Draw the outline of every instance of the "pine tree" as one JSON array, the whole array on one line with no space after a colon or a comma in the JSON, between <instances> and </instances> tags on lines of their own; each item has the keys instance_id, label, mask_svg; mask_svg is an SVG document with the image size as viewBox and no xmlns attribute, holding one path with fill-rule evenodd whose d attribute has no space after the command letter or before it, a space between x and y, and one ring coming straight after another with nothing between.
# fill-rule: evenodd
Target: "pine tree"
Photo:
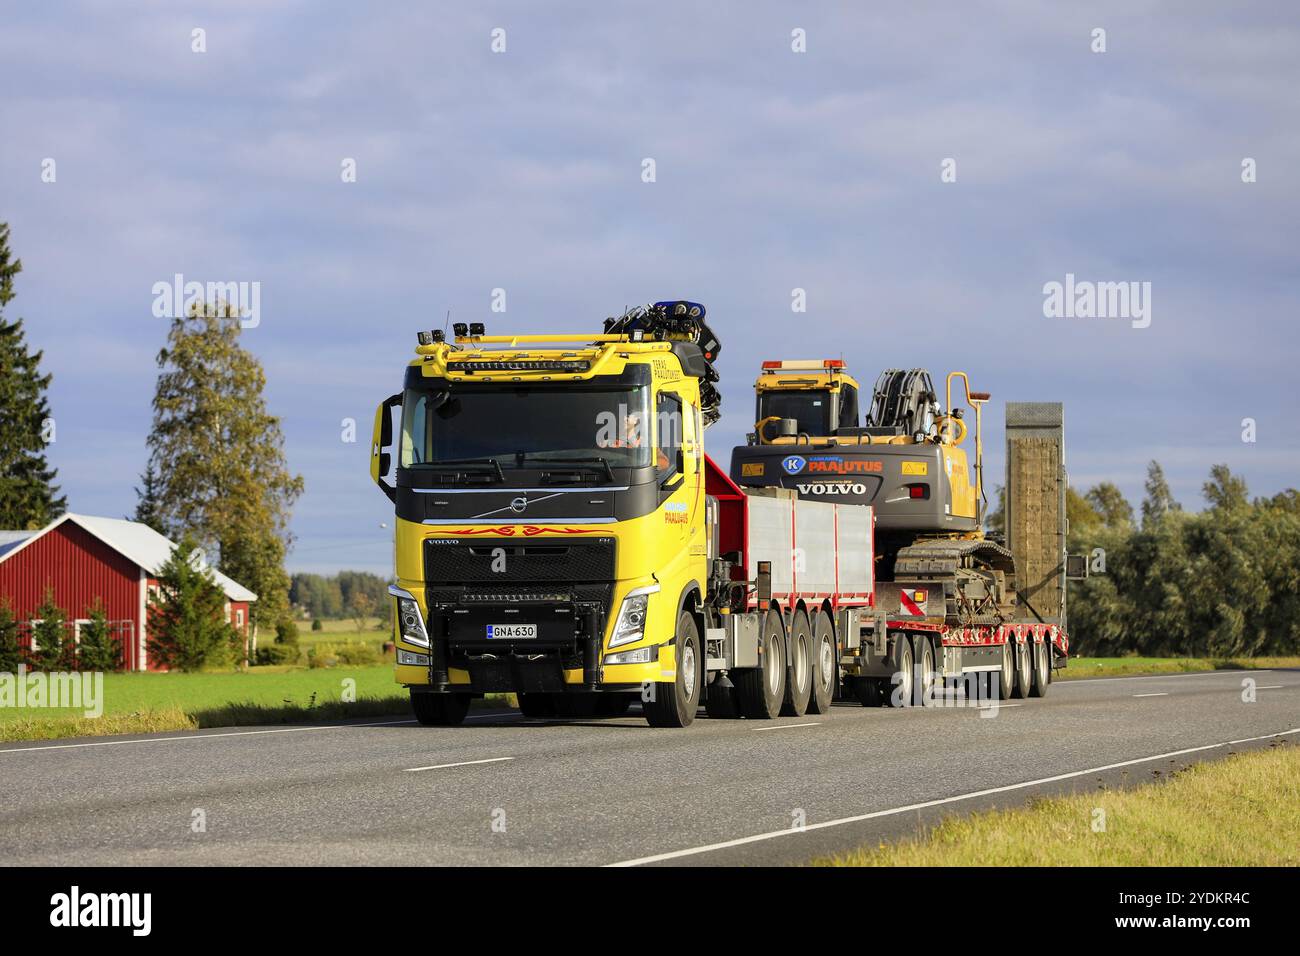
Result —
<instances>
[{"instance_id":1,"label":"pine tree","mask_svg":"<svg viewBox=\"0 0 1300 956\"><path fill-rule=\"evenodd\" d=\"M8 224L0 223L0 527L24 530L43 527L66 510L66 498L60 496L54 482L56 471L48 466L45 456L48 438L46 429L50 414L45 393L51 383L51 375L39 373L43 352L30 352L26 343L22 318L9 323L2 310L14 298L13 279L22 271L21 261L10 257Z\"/></svg>"},{"instance_id":2,"label":"pine tree","mask_svg":"<svg viewBox=\"0 0 1300 956\"><path fill-rule=\"evenodd\" d=\"M137 508L131 519L146 525L161 534L167 535L166 523L161 512L161 504L160 499L161 483L151 460L141 476L141 486L134 489L137 495Z\"/></svg>"},{"instance_id":3,"label":"pine tree","mask_svg":"<svg viewBox=\"0 0 1300 956\"><path fill-rule=\"evenodd\" d=\"M216 551L222 572L259 594L252 611L253 623L274 624L287 610L288 577L282 564L292 540L288 528L292 504L302 492L303 479L287 470L279 419L268 413L263 395L265 375L258 361L240 345L240 327L234 309L218 304L193 308L186 318L174 320L157 360L160 372L156 388L148 470L156 487L141 489L142 514L156 519L166 533L192 532L202 547Z\"/></svg>"},{"instance_id":4,"label":"pine tree","mask_svg":"<svg viewBox=\"0 0 1300 956\"><path fill-rule=\"evenodd\" d=\"M159 591L150 597L148 636L149 653L164 666L185 671L195 671L207 666L219 666L230 662L232 650L240 638L225 618L225 597L209 569L193 557L198 549L194 538L187 533L157 573Z\"/></svg>"},{"instance_id":5,"label":"pine tree","mask_svg":"<svg viewBox=\"0 0 1300 956\"><path fill-rule=\"evenodd\" d=\"M5 597L0 602L0 673L16 674L19 666L24 660L19 642L19 630L18 623L14 616L9 598Z\"/></svg>"},{"instance_id":6,"label":"pine tree","mask_svg":"<svg viewBox=\"0 0 1300 956\"><path fill-rule=\"evenodd\" d=\"M122 665L122 649L119 641L111 634L107 616L101 603L97 601L87 612L88 622L81 628L78 652L78 666L81 671L109 671L119 669Z\"/></svg>"},{"instance_id":7,"label":"pine tree","mask_svg":"<svg viewBox=\"0 0 1300 956\"><path fill-rule=\"evenodd\" d=\"M44 671L57 671L65 668L67 655L66 626L66 613L57 604L52 588L47 587L41 604L36 610L35 615L37 622L32 627L32 637L36 649L34 655L37 666Z\"/></svg>"}]
</instances>

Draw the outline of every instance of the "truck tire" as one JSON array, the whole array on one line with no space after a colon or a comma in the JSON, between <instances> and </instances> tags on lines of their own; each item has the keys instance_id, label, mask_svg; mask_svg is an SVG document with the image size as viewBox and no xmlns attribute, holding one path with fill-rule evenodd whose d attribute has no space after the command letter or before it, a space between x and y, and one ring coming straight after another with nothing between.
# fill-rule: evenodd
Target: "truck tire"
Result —
<instances>
[{"instance_id":1,"label":"truck tire","mask_svg":"<svg viewBox=\"0 0 1300 956\"><path fill-rule=\"evenodd\" d=\"M936 696L938 689L939 678L936 665L934 644L928 635L919 634L914 637L913 653L916 664L916 678L919 682L920 702L923 706L933 706L937 704Z\"/></svg>"},{"instance_id":2,"label":"truck tire","mask_svg":"<svg viewBox=\"0 0 1300 956\"><path fill-rule=\"evenodd\" d=\"M1016 670L1015 679L1015 685L1012 696L1017 699L1023 699L1029 696L1032 683L1033 661L1032 642L1014 644L1014 649Z\"/></svg>"},{"instance_id":3,"label":"truck tire","mask_svg":"<svg viewBox=\"0 0 1300 956\"><path fill-rule=\"evenodd\" d=\"M780 715L800 717L806 713L811 695L814 675L812 632L806 611L797 611L793 617L789 644L790 654L784 699Z\"/></svg>"},{"instance_id":4,"label":"truck tire","mask_svg":"<svg viewBox=\"0 0 1300 956\"><path fill-rule=\"evenodd\" d=\"M545 719L552 718L557 715L554 698L552 694L536 692L517 693L519 709L523 716L535 719Z\"/></svg>"},{"instance_id":5,"label":"truck tire","mask_svg":"<svg viewBox=\"0 0 1300 956\"><path fill-rule=\"evenodd\" d=\"M1033 656L1034 664L1030 696L1037 698L1045 697L1051 680L1051 650L1046 642L1033 644Z\"/></svg>"},{"instance_id":6,"label":"truck tire","mask_svg":"<svg viewBox=\"0 0 1300 956\"><path fill-rule=\"evenodd\" d=\"M716 681L707 688L705 703L706 714L712 719L734 719L739 716L736 703L736 691L734 687L719 687Z\"/></svg>"},{"instance_id":7,"label":"truck tire","mask_svg":"<svg viewBox=\"0 0 1300 956\"><path fill-rule=\"evenodd\" d=\"M466 694L419 692L411 690L410 697L413 712L417 721L423 726L457 726L463 723L469 708L471 696Z\"/></svg>"},{"instance_id":8,"label":"truck tire","mask_svg":"<svg viewBox=\"0 0 1300 956\"><path fill-rule=\"evenodd\" d=\"M1016 674L1014 656L1014 651L1011 640L1009 639L1003 644L1003 648L1000 671L994 672L998 683L997 692L998 700L1008 700L1013 696Z\"/></svg>"},{"instance_id":9,"label":"truck tire","mask_svg":"<svg viewBox=\"0 0 1300 956\"><path fill-rule=\"evenodd\" d=\"M891 650L891 659L894 673L889 682L887 697L887 705L895 708L912 706L914 680L914 661L911 641L906 634L896 632Z\"/></svg>"},{"instance_id":10,"label":"truck tire","mask_svg":"<svg viewBox=\"0 0 1300 956\"><path fill-rule=\"evenodd\" d=\"M839 678L838 654L833 627L830 617L823 611L818 611L814 617L812 646L813 668L813 687L807 710L813 714L828 714L838 688Z\"/></svg>"},{"instance_id":11,"label":"truck tire","mask_svg":"<svg viewBox=\"0 0 1300 956\"><path fill-rule=\"evenodd\" d=\"M853 696L865 707L881 707L885 699L887 684L879 679L870 677L853 677L851 681Z\"/></svg>"},{"instance_id":12,"label":"truck tire","mask_svg":"<svg viewBox=\"0 0 1300 956\"><path fill-rule=\"evenodd\" d=\"M653 699L642 703L647 722L654 727L685 727L693 722L700 701L705 664L694 614L684 611L679 618L676 633L675 652L675 679L670 682L656 682Z\"/></svg>"},{"instance_id":13,"label":"truck tire","mask_svg":"<svg viewBox=\"0 0 1300 956\"><path fill-rule=\"evenodd\" d=\"M764 619L761 640L760 667L735 671L735 694L741 715L753 719L770 719L778 716L784 701L787 670L785 658L784 627L780 614L774 610L769 610Z\"/></svg>"}]
</instances>

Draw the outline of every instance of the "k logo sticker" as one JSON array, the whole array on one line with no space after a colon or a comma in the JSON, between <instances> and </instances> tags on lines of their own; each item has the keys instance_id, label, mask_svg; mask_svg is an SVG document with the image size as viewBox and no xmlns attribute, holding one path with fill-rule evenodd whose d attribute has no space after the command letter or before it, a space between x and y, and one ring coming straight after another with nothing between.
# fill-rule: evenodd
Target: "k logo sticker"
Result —
<instances>
[{"instance_id":1,"label":"k logo sticker","mask_svg":"<svg viewBox=\"0 0 1300 956\"><path fill-rule=\"evenodd\" d=\"M782 465L786 472L792 475L800 473L804 468L806 464L805 460L802 456L793 455L787 457L782 461Z\"/></svg>"}]
</instances>

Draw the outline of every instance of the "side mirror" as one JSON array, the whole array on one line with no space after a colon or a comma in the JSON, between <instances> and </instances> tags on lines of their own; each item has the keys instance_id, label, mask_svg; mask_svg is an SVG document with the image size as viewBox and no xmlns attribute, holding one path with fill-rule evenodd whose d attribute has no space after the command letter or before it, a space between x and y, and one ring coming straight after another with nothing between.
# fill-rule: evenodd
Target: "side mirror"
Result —
<instances>
[{"instance_id":1,"label":"side mirror","mask_svg":"<svg viewBox=\"0 0 1300 956\"><path fill-rule=\"evenodd\" d=\"M372 479L393 502L396 497L396 485L387 483L387 476L392 467L394 436L392 408L401 408L402 394L395 394L384 400L376 409L373 426L370 462L370 474Z\"/></svg>"}]
</instances>

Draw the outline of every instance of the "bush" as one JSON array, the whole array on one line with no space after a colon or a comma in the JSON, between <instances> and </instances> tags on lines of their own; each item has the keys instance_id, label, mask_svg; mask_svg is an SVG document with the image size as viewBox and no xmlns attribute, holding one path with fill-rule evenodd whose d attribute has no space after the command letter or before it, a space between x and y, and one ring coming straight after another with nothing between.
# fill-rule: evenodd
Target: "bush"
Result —
<instances>
[{"instance_id":1,"label":"bush","mask_svg":"<svg viewBox=\"0 0 1300 956\"><path fill-rule=\"evenodd\" d=\"M277 622L275 643L281 645L288 645L296 648L299 641L298 625L290 618L286 617Z\"/></svg>"},{"instance_id":2,"label":"bush","mask_svg":"<svg viewBox=\"0 0 1300 956\"><path fill-rule=\"evenodd\" d=\"M322 643L309 648L307 656L307 663L309 668L319 668L336 666L338 662L337 649L333 644Z\"/></svg>"},{"instance_id":3,"label":"bush","mask_svg":"<svg viewBox=\"0 0 1300 956\"><path fill-rule=\"evenodd\" d=\"M377 664L381 662L381 655L375 647L369 644L361 643L327 644L322 642L309 649L307 662L309 667L314 668L334 667L339 665L360 666Z\"/></svg>"},{"instance_id":4,"label":"bush","mask_svg":"<svg viewBox=\"0 0 1300 956\"><path fill-rule=\"evenodd\" d=\"M255 659L256 665L272 665L293 664L297 663L299 655L299 648L295 645L289 645L277 643L258 647Z\"/></svg>"},{"instance_id":5,"label":"bush","mask_svg":"<svg viewBox=\"0 0 1300 956\"><path fill-rule=\"evenodd\" d=\"M339 646L338 651L338 659L340 663L354 666L379 664L382 657L373 645L365 643L349 643Z\"/></svg>"},{"instance_id":6,"label":"bush","mask_svg":"<svg viewBox=\"0 0 1300 956\"><path fill-rule=\"evenodd\" d=\"M323 630L323 625L319 617L312 620L311 627L312 632L318 632Z\"/></svg>"}]
</instances>

